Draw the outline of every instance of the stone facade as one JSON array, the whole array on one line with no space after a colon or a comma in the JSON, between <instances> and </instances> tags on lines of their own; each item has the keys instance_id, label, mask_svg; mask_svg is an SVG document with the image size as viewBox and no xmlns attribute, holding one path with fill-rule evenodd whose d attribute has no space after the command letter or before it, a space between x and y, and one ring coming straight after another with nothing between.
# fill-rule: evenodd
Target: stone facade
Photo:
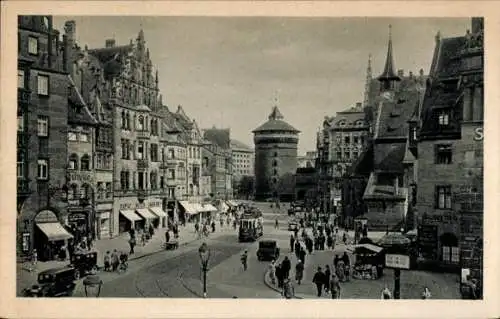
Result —
<instances>
[{"instance_id":1,"label":"stone facade","mask_svg":"<svg viewBox=\"0 0 500 319\"><path fill-rule=\"evenodd\" d=\"M275 105L269 117L268 121L253 131L254 135L255 151L255 177L256 199L260 200L272 197L278 199L289 201L294 199L295 193L295 174L297 167L297 153L298 135L299 131L287 123L283 121L283 117Z\"/></svg>"}]
</instances>

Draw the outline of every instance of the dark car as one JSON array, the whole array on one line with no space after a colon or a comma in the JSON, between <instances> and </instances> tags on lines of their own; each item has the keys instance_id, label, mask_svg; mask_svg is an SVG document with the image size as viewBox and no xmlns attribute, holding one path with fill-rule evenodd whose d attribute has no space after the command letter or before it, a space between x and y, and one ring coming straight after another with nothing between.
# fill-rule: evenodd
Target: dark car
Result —
<instances>
[{"instance_id":1,"label":"dark car","mask_svg":"<svg viewBox=\"0 0 500 319\"><path fill-rule=\"evenodd\" d=\"M77 272L75 268L71 266L66 266L64 267L54 268L43 271L38 274L38 284L24 290L24 295L27 297L53 297L72 296L74 290L76 285L75 282L75 273Z\"/></svg>"},{"instance_id":2,"label":"dark car","mask_svg":"<svg viewBox=\"0 0 500 319\"><path fill-rule=\"evenodd\" d=\"M97 251L80 251L75 253L71 258L71 264L76 270L75 276L77 280L85 275L91 271L97 270Z\"/></svg>"},{"instance_id":3,"label":"dark car","mask_svg":"<svg viewBox=\"0 0 500 319\"><path fill-rule=\"evenodd\" d=\"M280 252L280 250L275 240L263 240L259 241L259 247L257 253L257 257L259 261L266 260L273 260L271 259L277 260L279 256Z\"/></svg>"}]
</instances>

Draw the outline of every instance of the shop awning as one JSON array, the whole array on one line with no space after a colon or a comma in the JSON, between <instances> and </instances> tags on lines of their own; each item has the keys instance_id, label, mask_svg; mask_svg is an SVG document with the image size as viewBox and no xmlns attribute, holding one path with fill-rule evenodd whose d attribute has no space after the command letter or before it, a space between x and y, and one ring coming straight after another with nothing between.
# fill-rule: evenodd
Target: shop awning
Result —
<instances>
[{"instance_id":1,"label":"shop awning","mask_svg":"<svg viewBox=\"0 0 500 319\"><path fill-rule=\"evenodd\" d=\"M179 203L184 209L187 214L189 214L193 215L198 213L198 212L189 202L185 201L179 201Z\"/></svg>"},{"instance_id":2,"label":"shop awning","mask_svg":"<svg viewBox=\"0 0 500 319\"><path fill-rule=\"evenodd\" d=\"M74 237L59 223L37 223L37 225L42 232L48 237L49 241L56 241L69 239Z\"/></svg>"},{"instance_id":3,"label":"shop awning","mask_svg":"<svg viewBox=\"0 0 500 319\"><path fill-rule=\"evenodd\" d=\"M211 204L206 204L202 205L203 207L203 211L210 212L218 211L216 210L218 209Z\"/></svg>"},{"instance_id":4,"label":"shop awning","mask_svg":"<svg viewBox=\"0 0 500 319\"><path fill-rule=\"evenodd\" d=\"M238 203L237 202L230 200L228 200L226 201L229 206L236 207L238 206Z\"/></svg>"},{"instance_id":5,"label":"shop awning","mask_svg":"<svg viewBox=\"0 0 500 319\"><path fill-rule=\"evenodd\" d=\"M136 212L145 219L154 219L158 218L157 216L153 214L146 208L141 208L143 209L136 209Z\"/></svg>"},{"instance_id":6,"label":"shop awning","mask_svg":"<svg viewBox=\"0 0 500 319\"><path fill-rule=\"evenodd\" d=\"M193 203L191 204L193 208L194 210L195 208L196 212L202 212L206 211L204 210L202 205L198 203Z\"/></svg>"},{"instance_id":7,"label":"shop awning","mask_svg":"<svg viewBox=\"0 0 500 319\"><path fill-rule=\"evenodd\" d=\"M133 222L142 220L143 219L132 210L120 210L120 213L126 218L130 221Z\"/></svg>"},{"instance_id":8,"label":"shop awning","mask_svg":"<svg viewBox=\"0 0 500 319\"><path fill-rule=\"evenodd\" d=\"M161 208L157 207L151 207L153 208L149 208L153 213L154 214L161 218L164 217L168 216L167 215Z\"/></svg>"},{"instance_id":9,"label":"shop awning","mask_svg":"<svg viewBox=\"0 0 500 319\"><path fill-rule=\"evenodd\" d=\"M226 212L228 211L229 207L226 203L222 202L221 202L219 206L220 206L220 210L225 213Z\"/></svg>"}]
</instances>

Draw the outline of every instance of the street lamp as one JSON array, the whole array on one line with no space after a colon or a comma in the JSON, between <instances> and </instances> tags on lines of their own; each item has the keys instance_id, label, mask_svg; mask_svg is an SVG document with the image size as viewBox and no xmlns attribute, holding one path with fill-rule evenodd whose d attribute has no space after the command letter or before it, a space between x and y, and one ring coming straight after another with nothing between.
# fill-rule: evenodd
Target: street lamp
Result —
<instances>
[{"instance_id":1,"label":"street lamp","mask_svg":"<svg viewBox=\"0 0 500 319\"><path fill-rule=\"evenodd\" d=\"M208 264L210 257L210 251L206 243L203 243L200 247L198 251L199 253L201 263L203 275L203 298L206 298L207 296L206 277L207 279Z\"/></svg>"},{"instance_id":2,"label":"street lamp","mask_svg":"<svg viewBox=\"0 0 500 319\"><path fill-rule=\"evenodd\" d=\"M85 291L85 296L89 298L89 293L91 297L95 295L96 298L99 297L101 289L103 282L97 274L93 273L90 273L83 281L83 283Z\"/></svg>"}]
</instances>

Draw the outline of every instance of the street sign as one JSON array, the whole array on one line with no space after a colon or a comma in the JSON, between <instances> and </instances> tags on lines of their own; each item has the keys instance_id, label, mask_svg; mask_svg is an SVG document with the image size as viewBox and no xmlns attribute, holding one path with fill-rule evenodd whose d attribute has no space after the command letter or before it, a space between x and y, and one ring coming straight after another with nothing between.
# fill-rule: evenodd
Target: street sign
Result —
<instances>
[{"instance_id":1,"label":"street sign","mask_svg":"<svg viewBox=\"0 0 500 319\"><path fill-rule=\"evenodd\" d=\"M386 254L385 257L385 263L386 267L390 268L401 269L410 269L410 260L409 256L405 255L395 254Z\"/></svg>"}]
</instances>

